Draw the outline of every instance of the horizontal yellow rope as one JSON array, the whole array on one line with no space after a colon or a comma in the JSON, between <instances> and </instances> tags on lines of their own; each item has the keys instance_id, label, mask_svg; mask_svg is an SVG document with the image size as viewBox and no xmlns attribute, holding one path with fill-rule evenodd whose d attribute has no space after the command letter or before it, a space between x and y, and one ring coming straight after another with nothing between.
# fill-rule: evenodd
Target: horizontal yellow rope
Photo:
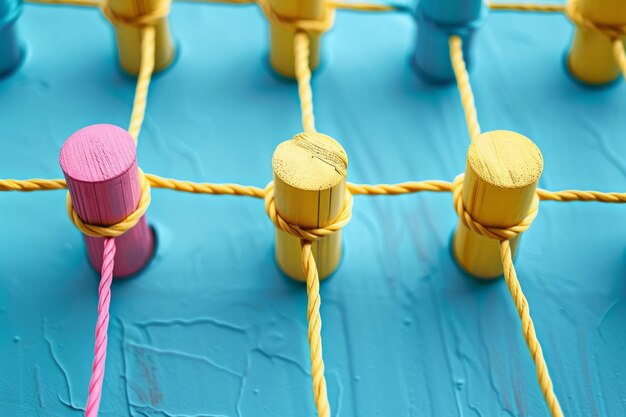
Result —
<instances>
[{"instance_id":1,"label":"horizontal yellow rope","mask_svg":"<svg viewBox=\"0 0 626 417\"><path fill-rule=\"evenodd\" d=\"M553 386L540 344L536 334L533 322L531 317L527 300L523 293L513 264L509 240L504 240L500 242L501 259L503 266L505 280L521 320L523 333L526 343L536 367L536 371L540 387L552 417L564 417L558 400L554 392Z\"/></svg>"},{"instance_id":2,"label":"horizontal yellow rope","mask_svg":"<svg viewBox=\"0 0 626 417\"><path fill-rule=\"evenodd\" d=\"M565 5L559 4L530 4L508 3L489 3L488 5L491 10L498 11L508 11L531 12L561 12L561 13L565 11Z\"/></svg>"},{"instance_id":3,"label":"horizontal yellow rope","mask_svg":"<svg viewBox=\"0 0 626 417\"><path fill-rule=\"evenodd\" d=\"M348 183L347 187L351 194L356 195L396 195L421 192L425 191L434 192L450 192L452 189L452 182L437 180L425 180L427 181L413 182L406 182L394 184L360 184Z\"/></svg>"},{"instance_id":4,"label":"horizontal yellow rope","mask_svg":"<svg viewBox=\"0 0 626 417\"><path fill-rule=\"evenodd\" d=\"M346 10L364 12L384 12L397 11L402 10L399 6L385 4L365 3L353 3L335 2L331 1L326 3L330 7L340 10Z\"/></svg>"},{"instance_id":5,"label":"horizontal yellow rope","mask_svg":"<svg viewBox=\"0 0 626 417\"><path fill-rule=\"evenodd\" d=\"M199 183L168 178L164 178L151 174L146 174L146 177L153 188L159 188L191 193L221 195L229 195L248 196L258 198L264 198L266 191L262 188L251 186L246 186L235 184L225 184Z\"/></svg>"},{"instance_id":6,"label":"horizontal yellow rope","mask_svg":"<svg viewBox=\"0 0 626 417\"><path fill-rule=\"evenodd\" d=\"M588 202L591 201L609 203L626 203L626 193L612 192L585 191L581 190L573 190L551 191L543 189L537 189L537 194L541 200L547 200L563 202L580 201Z\"/></svg>"},{"instance_id":7,"label":"horizontal yellow rope","mask_svg":"<svg viewBox=\"0 0 626 417\"><path fill-rule=\"evenodd\" d=\"M102 2L98 0L25 0L26 3L38 4L55 5L81 6L82 7L101 7Z\"/></svg>"},{"instance_id":8,"label":"horizontal yellow rope","mask_svg":"<svg viewBox=\"0 0 626 417\"><path fill-rule=\"evenodd\" d=\"M462 50L462 41L459 36L454 35L449 38L450 56L458 88L470 138L472 141L479 136L481 132L477 117L475 102Z\"/></svg>"},{"instance_id":9,"label":"horizontal yellow rope","mask_svg":"<svg viewBox=\"0 0 626 417\"><path fill-rule=\"evenodd\" d=\"M26 192L56 190L68 188L64 179L42 179L36 178L34 179L19 180L9 179L0 180L0 191L19 191Z\"/></svg>"},{"instance_id":10,"label":"horizontal yellow rope","mask_svg":"<svg viewBox=\"0 0 626 417\"><path fill-rule=\"evenodd\" d=\"M626 53L624 43L624 39L617 38L613 40L613 50L614 56L622 72L625 82L626 80Z\"/></svg>"}]
</instances>

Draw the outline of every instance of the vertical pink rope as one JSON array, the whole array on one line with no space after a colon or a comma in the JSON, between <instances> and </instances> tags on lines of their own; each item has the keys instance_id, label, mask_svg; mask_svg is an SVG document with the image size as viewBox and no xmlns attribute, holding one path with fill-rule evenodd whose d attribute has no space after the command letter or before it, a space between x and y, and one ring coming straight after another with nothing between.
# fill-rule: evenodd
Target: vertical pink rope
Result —
<instances>
[{"instance_id":1,"label":"vertical pink rope","mask_svg":"<svg viewBox=\"0 0 626 417\"><path fill-rule=\"evenodd\" d=\"M109 321L110 291L113 275L114 259L116 251L115 238L105 238L104 242L103 263L101 273L101 279L98 292L99 292L98 313L95 337L95 349L89 388L87 404L85 415L88 417L97 417L101 399L103 379L105 370L106 353L107 343L107 333Z\"/></svg>"}]
</instances>

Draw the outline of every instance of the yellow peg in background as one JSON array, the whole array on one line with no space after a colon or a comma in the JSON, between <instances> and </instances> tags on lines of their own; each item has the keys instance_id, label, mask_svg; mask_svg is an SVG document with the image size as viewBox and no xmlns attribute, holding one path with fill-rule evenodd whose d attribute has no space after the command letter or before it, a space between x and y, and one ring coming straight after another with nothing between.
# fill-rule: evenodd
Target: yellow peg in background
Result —
<instances>
[{"instance_id":1,"label":"yellow peg in background","mask_svg":"<svg viewBox=\"0 0 626 417\"><path fill-rule=\"evenodd\" d=\"M577 23L573 41L567 60L569 69L573 76L585 83L596 85L608 83L617 79L622 74L613 52L612 40L608 35L611 28L626 27L626 0L575 0L567 7L574 7L574 15L572 20L576 21L576 16L582 17L602 28L610 29L605 32L587 27L583 24ZM621 38L624 42L623 28Z\"/></svg>"},{"instance_id":2,"label":"yellow peg in background","mask_svg":"<svg viewBox=\"0 0 626 417\"><path fill-rule=\"evenodd\" d=\"M272 162L274 177L274 198L277 212L289 223L305 228L319 228L327 226L337 219L343 210L346 186L347 156L340 144L330 137L319 133L300 133L292 139L279 144L273 156ZM300 239L276 228L276 259L283 272L296 280L305 281L301 259L301 250ZM318 268L320 280L327 277L337 268L341 258L341 230L313 241L312 250Z\"/></svg>"},{"instance_id":3,"label":"yellow peg in background","mask_svg":"<svg viewBox=\"0 0 626 417\"><path fill-rule=\"evenodd\" d=\"M295 78L294 57L294 38L296 30L289 25L281 24L275 20L320 20L324 17L324 8L322 0L267 0L274 14L280 17L277 19L270 19L270 62L275 71L286 77ZM312 72L318 67L320 59L320 46L321 32L317 31L307 31L310 41L310 45L309 66Z\"/></svg>"},{"instance_id":4,"label":"yellow peg in background","mask_svg":"<svg viewBox=\"0 0 626 417\"><path fill-rule=\"evenodd\" d=\"M175 53L167 18L172 0L109 0L104 12L115 27L120 65L124 71L130 74L138 74L141 60L141 26L150 25L155 26L155 73L169 66L174 59Z\"/></svg>"},{"instance_id":5,"label":"yellow peg in background","mask_svg":"<svg viewBox=\"0 0 626 417\"><path fill-rule=\"evenodd\" d=\"M515 132L501 130L483 133L471 142L467 155L467 162L462 192L462 201L466 212L477 222L484 226L502 228L514 226L526 218L536 196L536 188L543 169L543 160L539 149L531 140ZM481 278L495 278L503 274L498 240L489 238L476 233L460 222L455 233L453 245L455 258L461 267L471 275ZM514 255L520 236L511 239L511 250Z\"/></svg>"}]
</instances>

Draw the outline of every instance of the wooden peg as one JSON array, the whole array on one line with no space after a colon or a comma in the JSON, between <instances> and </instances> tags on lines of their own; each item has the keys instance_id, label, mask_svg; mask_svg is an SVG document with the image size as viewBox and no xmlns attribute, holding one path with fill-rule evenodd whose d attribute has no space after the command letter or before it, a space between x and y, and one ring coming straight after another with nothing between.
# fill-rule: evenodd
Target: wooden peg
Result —
<instances>
[{"instance_id":1,"label":"wooden peg","mask_svg":"<svg viewBox=\"0 0 626 417\"><path fill-rule=\"evenodd\" d=\"M471 53L474 34L484 21L487 14L487 8L484 0L420 0L417 4L417 38L414 61L417 70L427 80L435 82L453 82L455 78L450 58L449 43L450 36L456 35L462 38L463 52L467 67L470 68L473 54Z\"/></svg>"},{"instance_id":2,"label":"wooden peg","mask_svg":"<svg viewBox=\"0 0 626 417\"><path fill-rule=\"evenodd\" d=\"M69 137L62 147L60 155L60 164L65 176L75 211L81 220L89 224L108 226L119 222L132 213L138 205L141 193L134 141L127 131L117 126L101 124L80 129ZM116 239L117 252L115 257L114 276L119 277L131 275L137 272L147 264L154 252L154 239L144 215L135 226ZM85 236L89 258L94 268L99 271L102 264L104 238Z\"/></svg>"},{"instance_id":3,"label":"wooden peg","mask_svg":"<svg viewBox=\"0 0 626 417\"><path fill-rule=\"evenodd\" d=\"M286 77L295 78L294 57L294 41L295 31L291 28L275 23L270 22L270 62L275 71ZM269 4L277 15L287 19L297 19L318 20L322 18L324 13L323 0L269 0ZM317 32L309 32L310 46L309 65L312 72L318 67L320 59L319 57L321 33Z\"/></svg>"},{"instance_id":4,"label":"wooden peg","mask_svg":"<svg viewBox=\"0 0 626 417\"><path fill-rule=\"evenodd\" d=\"M109 0L109 7L113 14L120 17L119 21L114 23L117 41L119 61L123 70L130 74L138 74L141 60L141 27L123 22L123 20L149 15L161 9L172 0ZM160 71L168 67L173 61L175 54L167 17L159 19L154 25L155 29L155 65L154 72Z\"/></svg>"},{"instance_id":5,"label":"wooden peg","mask_svg":"<svg viewBox=\"0 0 626 417\"><path fill-rule=\"evenodd\" d=\"M18 0L0 0L0 76L8 73L14 70L20 63L22 55L22 49L19 43L15 26L17 20L22 10L22 2Z\"/></svg>"},{"instance_id":6,"label":"wooden peg","mask_svg":"<svg viewBox=\"0 0 626 417\"><path fill-rule=\"evenodd\" d=\"M347 156L340 144L330 137L319 133L302 133L280 144L275 151L273 157L274 198L277 212L289 223L306 228L317 228L329 225L341 214L344 202L346 186ZM276 228L276 259L284 273L297 280L304 281L305 277L301 266L300 249L300 240ZM341 258L341 231L319 239L312 244L312 251L318 267L320 279L328 277L337 267Z\"/></svg>"},{"instance_id":7,"label":"wooden peg","mask_svg":"<svg viewBox=\"0 0 626 417\"><path fill-rule=\"evenodd\" d=\"M583 27L577 25L573 41L567 60L570 73L584 83L595 85L605 84L615 80L622 74L613 53L612 46L612 40L603 33ZM577 7L578 12L598 25L620 26L626 26L626 0L577 0Z\"/></svg>"},{"instance_id":8,"label":"wooden peg","mask_svg":"<svg viewBox=\"0 0 626 417\"><path fill-rule=\"evenodd\" d=\"M527 216L536 193L537 184L543 170L543 160L540 150L531 140L515 132L501 130L484 133L474 140L468 149L467 162L462 193L462 199L465 209L473 219L485 226L498 227L508 227L518 224ZM500 259L499 242L480 235L470 230L460 222L455 233L453 245L456 259L460 266L470 274L482 278L494 278L502 275L503 271ZM519 236L511 240L511 248L514 255L519 240Z\"/></svg>"}]
</instances>

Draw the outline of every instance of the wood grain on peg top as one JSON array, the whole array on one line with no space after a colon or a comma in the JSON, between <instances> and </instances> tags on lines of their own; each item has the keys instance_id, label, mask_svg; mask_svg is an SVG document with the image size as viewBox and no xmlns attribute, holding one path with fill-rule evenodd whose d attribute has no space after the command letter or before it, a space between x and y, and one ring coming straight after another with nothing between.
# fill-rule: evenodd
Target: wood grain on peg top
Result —
<instances>
[{"instance_id":1,"label":"wood grain on peg top","mask_svg":"<svg viewBox=\"0 0 626 417\"><path fill-rule=\"evenodd\" d=\"M135 145L133 140L126 130L113 125L99 124L81 129L69 137L61 149L60 164L65 176L76 214L86 223L107 226L120 222L136 209L141 195ZM127 276L139 271L151 258L154 248L154 239L144 215L135 226L116 239L117 248L114 276ZM102 263L103 238L85 236L89 257L93 266L98 270Z\"/></svg>"}]
</instances>

